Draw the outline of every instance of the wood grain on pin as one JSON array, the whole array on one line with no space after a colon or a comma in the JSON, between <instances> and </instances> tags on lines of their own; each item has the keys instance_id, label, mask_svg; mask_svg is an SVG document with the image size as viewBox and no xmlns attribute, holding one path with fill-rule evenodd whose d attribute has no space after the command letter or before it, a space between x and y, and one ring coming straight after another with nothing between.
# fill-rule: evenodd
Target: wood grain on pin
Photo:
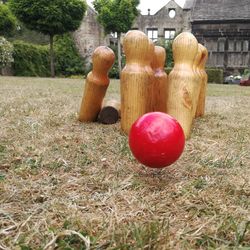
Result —
<instances>
[{"instance_id":1,"label":"wood grain on pin","mask_svg":"<svg viewBox=\"0 0 250 250\"><path fill-rule=\"evenodd\" d=\"M104 100L103 105L102 103L102 108L98 116L98 121L104 124L112 124L116 123L119 120L120 116L120 110L121 106L119 101L112 99L110 100Z\"/></svg>"},{"instance_id":2,"label":"wood grain on pin","mask_svg":"<svg viewBox=\"0 0 250 250\"><path fill-rule=\"evenodd\" d=\"M173 42L173 46L174 68L170 73L168 78L167 93L167 103L166 105L167 113L177 119L184 131L185 137L186 139L190 137L190 134L193 120L194 100L194 96L195 88L197 85L197 78L193 69L193 65L196 55L197 55L198 45L197 39L189 32L183 32L176 37Z\"/></svg>"},{"instance_id":3,"label":"wood grain on pin","mask_svg":"<svg viewBox=\"0 0 250 250\"><path fill-rule=\"evenodd\" d=\"M149 73L150 69L150 63L148 57L148 53L150 53L150 47L153 45L150 45L148 38L143 32L134 30L128 32L125 36L123 42L123 46L124 52L126 56L126 64L124 68L121 73L121 127L124 132L128 134L132 125L139 117L148 112L149 108L148 101L150 97L151 77Z\"/></svg>"},{"instance_id":4,"label":"wood grain on pin","mask_svg":"<svg viewBox=\"0 0 250 250\"><path fill-rule=\"evenodd\" d=\"M202 76L200 71L199 66L202 56L202 50L198 43L198 48L197 52L193 65L193 70L195 74L197 79L196 78L196 82L195 80L196 86L194 87L193 100L194 98L193 107L194 105L193 112L193 118L195 118L198 102L201 88L202 82Z\"/></svg>"},{"instance_id":5,"label":"wood grain on pin","mask_svg":"<svg viewBox=\"0 0 250 250\"><path fill-rule=\"evenodd\" d=\"M151 65L154 55L155 46L152 40L150 39L148 39L149 45L149 50L147 54L147 62L145 68L146 71L148 75L150 83L149 90L150 98L148 100L147 105L147 112L149 112L153 111L154 100L153 99L154 96L152 95L154 86L153 87L155 78L153 68L152 70L152 65Z\"/></svg>"},{"instance_id":6,"label":"wood grain on pin","mask_svg":"<svg viewBox=\"0 0 250 250\"><path fill-rule=\"evenodd\" d=\"M198 102L196 113L196 117L199 117L204 115L205 111L206 93L208 77L206 72L205 69L206 64L208 57L208 52L206 48L203 45L199 44L200 47L202 51L202 57L198 66L198 68L200 72L201 78L201 87Z\"/></svg>"},{"instance_id":7,"label":"wood grain on pin","mask_svg":"<svg viewBox=\"0 0 250 250\"><path fill-rule=\"evenodd\" d=\"M91 122L96 120L101 108L104 97L109 84L108 72L113 64L115 59L115 55L113 51L109 48L105 46L101 46L96 48L92 56L93 70L88 74L85 85L84 92L80 109L79 116L79 121L86 122Z\"/></svg>"},{"instance_id":8,"label":"wood grain on pin","mask_svg":"<svg viewBox=\"0 0 250 250\"><path fill-rule=\"evenodd\" d=\"M166 103L167 79L167 75L164 69L165 62L166 58L166 51L163 47L157 46L155 46L154 50L154 54L152 59L151 66L154 72L154 81L152 87L152 111L166 112Z\"/></svg>"}]
</instances>

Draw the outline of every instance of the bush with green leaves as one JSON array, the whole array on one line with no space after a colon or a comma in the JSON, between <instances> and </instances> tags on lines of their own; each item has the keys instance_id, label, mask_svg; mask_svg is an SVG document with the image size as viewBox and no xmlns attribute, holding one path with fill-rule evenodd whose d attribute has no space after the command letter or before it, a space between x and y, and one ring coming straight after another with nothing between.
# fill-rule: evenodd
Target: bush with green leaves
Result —
<instances>
[{"instance_id":1,"label":"bush with green leaves","mask_svg":"<svg viewBox=\"0 0 250 250\"><path fill-rule=\"evenodd\" d=\"M173 41L171 40L172 41L168 41L165 45L166 54L166 58L165 67L173 67L174 63L173 58L173 52L172 47Z\"/></svg>"},{"instance_id":2,"label":"bush with green leaves","mask_svg":"<svg viewBox=\"0 0 250 250\"><path fill-rule=\"evenodd\" d=\"M56 75L62 75L66 76L75 75L80 75L84 74L85 70L84 68L85 64L85 59L80 57L72 37L70 34L66 34L61 36L57 36L55 39L55 53L56 61Z\"/></svg>"},{"instance_id":3,"label":"bush with green leaves","mask_svg":"<svg viewBox=\"0 0 250 250\"><path fill-rule=\"evenodd\" d=\"M14 60L13 57L13 45L3 37L0 37L0 68L3 68L10 65Z\"/></svg>"},{"instance_id":4,"label":"bush with green leaves","mask_svg":"<svg viewBox=\"0 0 250 250\"><path fill-rule=\"evenodd\" d=\"M49 66L49 47L44 45L37 45L20 41L14 41L14 62L13 66L14 74L18 76L35 76L46 77L50 75ZM76 49L73 39L70 34L61 36L57 36L55 40L55 46L56 68L56 74L59 76L81 75L85 73L84 68L85 61L81 58Z\"/></svg>"},{"instance_id":5,"label":"bush with green leaves","mask_svg":"<svg viewBox=\"0 0 250 250\"><path fill-rule=\"evenodd\" d=\"M224 72L223 69L215 68L206 68L206 70L208 77L208 82L211 83L223 84L223 76Z\"/></svg>"},{"instance_id":6,"label":"bush with green leaves","mask_svg":"<svg viewBox=\"0 0 250 250\"><path fill-rule=\"evenodd\" d=\"M21 41L15 41L13 42L14 48L14 55L13 53L14 59L13 68L15 76L38 76L42 77L49 76L50 72L49 71L49 51L48 46L36 45L28 43Z\"/></svg>"}]
</instances>

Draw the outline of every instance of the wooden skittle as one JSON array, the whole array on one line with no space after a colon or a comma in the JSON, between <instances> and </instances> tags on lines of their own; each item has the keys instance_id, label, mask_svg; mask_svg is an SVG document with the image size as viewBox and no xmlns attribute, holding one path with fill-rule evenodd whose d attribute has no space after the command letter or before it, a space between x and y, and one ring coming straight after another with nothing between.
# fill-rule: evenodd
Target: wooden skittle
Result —
<instances>
[{"instance_id":1,"label":"wooden skittle","mask_svg":"<svg viewBox=\"0 0 250 250\"><path fill-rule=\"evenodd\" d=\"M198 48L197 52L193 65L193 70L196 75L197 79L196 84L197 82L197 84L194 89L193 99L194 98L193 118L195 118L195 116L198 104L199 97L201 89L202 81L202 76L200 71L199 66L202 56L202 50L198 43Z\"/></svg>"},{"instance_id":2,"label":"wooden skittle","mask_svg":"<svg viewBox=\"0 0 250 250\"><path fill-rule=\"evenodd\" d=\"M154 72L154 79L152 89L152 111L166 112L166 103L167 79L167 75L164 69L165 62L166 58L166 52L164 48L159 46L155 46L154 50L154 54L152 59L151 66Z\"/></svg>"},{"instance_id":3,"label":"wooden skittle","mask_svg":"<svg viewBox=\"0 0 250 250\"><path fill-rule=\"evenodd\" d=\"M155 46L152 40L150 39L148 39L149 45L149 50L147 54L147 62L145 68L146 71L148 75L150 83L151 83L149 87L149 91L150 97L147 102L147 112L149 112L153 111L154 100L153 99L154 97L152 93L153 93L154 83L155 80L154 71L152 68L152 61L154 56Z\"/></svg>"},{"instance_id":4,"label":"wooden skittle","mask_svg":"<svg viewBox=\"0 0 250 250\"><path fill-rule=\"evenodd\" d=\"M205 112L206 92L207 86L208 77L205 69L206 64L208 57L208 52L206 48L203 45L199 44L199 48L200 47L202 51L202 55L198 68L200 72L201 78L201 87L198 102L196 112L196 117L204 116Z\"/></svg>"},{"instance_id":5,"label":"wooden skittle","mask_svg":"<svg viewBox=\"0 0 250 250\"><path fill-rule=\"evenodd\" d=\"M120 116L120 111L121 107L120 102L116 101L118 100L110 99L112 100L104 100L103 105L102 103L102 108L98 116L98 121L104 124L113 124L117 122L119 120Z\"/></svg>"},{"instance_id":6,"label":"wooden skittle","mask_svg":"<svg viewBox=\"0 0 250 250\"><path fill-rule=\"evenodd\" d=\"M143 32L134 30L128 32L125 36L123 42L123 46L124 52L126 56L126 64L124 68L121 73L121 127L124 132L128 134L133 123L141 116L149 111L149 99L151 98L150 94L150 90L152 83L151 79L152 75L148 71L152 71L148 57L148 53L150 53L150 46L152 49L152 45L150 45L148 38Z\"/></svg>"},{"instance_id":7,"label":"wooden skittle","mask_svg":"<svg viewBox=\"0 0 250 250\"><path fill-rule=\"evenodd\" d=\"M185 137L187 140L190 136L193 119L193 115L195 107L195 87L199 84L195 73L193 70L193 65L195 58L197 54L198 46L198 41L191 33L187 32L183 32L174 39L173 46L174 68L170 73L168 78L166 110L168 114L176 118L184 130Z\"/></svg>"},{"instance_id":8,"label":"wooden skittle","mask_svg":"<svg viewBox=\"0 0 250 250\"><path fill-rule=\"evenodd\" d=\"M88 74L85 85L83 98L82 99L79 115L79 121L84 122L92 122L96 120L101 108L104 97L109 84L108 72L113 64L115 59L115 55L113 51L109 48L105 46L101 46L96 48L92 56L93 70Z\"/></svg>"}]
</instances>

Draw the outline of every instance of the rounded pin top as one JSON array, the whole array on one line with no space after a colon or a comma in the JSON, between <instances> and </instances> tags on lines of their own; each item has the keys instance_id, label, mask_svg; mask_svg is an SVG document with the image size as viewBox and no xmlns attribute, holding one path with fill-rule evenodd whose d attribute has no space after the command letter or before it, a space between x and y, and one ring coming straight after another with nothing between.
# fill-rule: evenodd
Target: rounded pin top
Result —
<instances>
[{"instance_id":1,"label":"rounded pin top","mask_svg":"<svg viewBox=\"0 0 250 250\"><path fill-rule=\"evenodd\" d=\"M154 48L154 52L152 60L151 65L153 69L162 68L164 67L166 58L166 52L164 48L160 46L155 46Z\"/></svg>"},{"instance_id":2,"label":"rounded pin top","mask_svg":"<svg viewBox=\"0 0 250 250\"><path fill-rule=\"evenodd\" d=\"M115 60L115 55L113 51L113 50L106 46L98 46L94 51L92 56L93 70L93 71L101 73L106 74L113 64Z\"/></svg>"},{"instance_id":3,"label":"rounded pin top","mask_svg":"<svg viewBox=\"0 0 250 250\"><path fill-rule=\"evenodd\" d=\"M150 52L149 45L149 40L145 33L142 32L137 30L132 30L127 32L123 40L123 47L127 62L144 62L148 60L148 53Z\"/></svg>"},{"instance_id":4,"label":"rounded pin top","mask_svg":"<svg viewBox=\"0 0 250 250\"><path fill-rule=\"evenodd\" d=\"M173 55L175 63L186 63L190 64L190 67L192 65L197 53L198 47L198 42L194 35L192 33L188 32L183 32L180 34L174 39L173 44Z\"/></svg>"}]
</instances>

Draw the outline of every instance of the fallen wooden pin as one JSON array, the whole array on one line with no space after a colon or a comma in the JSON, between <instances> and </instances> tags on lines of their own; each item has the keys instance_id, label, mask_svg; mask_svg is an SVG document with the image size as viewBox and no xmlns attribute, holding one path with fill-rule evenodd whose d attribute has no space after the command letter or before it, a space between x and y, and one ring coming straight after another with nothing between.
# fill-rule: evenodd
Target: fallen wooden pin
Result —
<instances>
[{"instance_id":1,"label":"fallen wooden pin","mask_svg":"<svg viewBox=\"0 0 250 250\"><path fill-rule=\"evenodd\" d=\"M98 122L105 124L113 124L117 122L119 120L120 116L120 102L117 101L112 99L113 100L108 100L103 102L102 108L98 116Z\"/></svg>"},{"instance_id":2,"label":"fallen wooden pin","mask_svg":"<svg viewBox=\"0 0 250 250\"><path fill-rule=\"evenodd\" d=\"M115 55L113 51L109 48L105 46L101 46L96 48L92 56L93 70L88 74L85 85L84 92L80 109L79 117L79 121L84 122L92 122L96 120L101 109L103 100L105 96L110 81L108 77L108 72L113 64L115 59Z\"/></svg>"}]
</instances>

